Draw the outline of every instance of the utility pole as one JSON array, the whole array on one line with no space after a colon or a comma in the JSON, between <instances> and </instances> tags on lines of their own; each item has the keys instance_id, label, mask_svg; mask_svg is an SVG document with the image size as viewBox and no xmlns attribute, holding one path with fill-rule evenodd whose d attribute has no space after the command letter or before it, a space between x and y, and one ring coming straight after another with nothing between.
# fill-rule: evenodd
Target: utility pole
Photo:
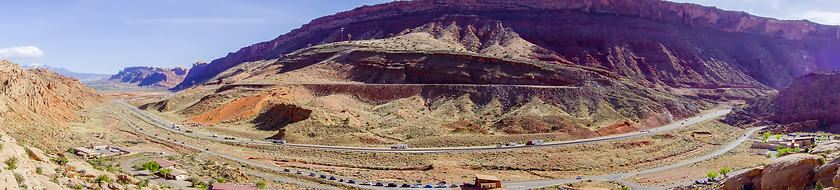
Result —
<instances>
[{"instance_id":1,"label":"utility pole","mask_svg":"<svg viewBox=\"0 0 840 190\"><path fill-rule=\"evenodd\" d=\"M342 27L341 30L341 41L344 41L343 36L344 38L344 29L346 28Z\"/></svg>"}]
</instances>

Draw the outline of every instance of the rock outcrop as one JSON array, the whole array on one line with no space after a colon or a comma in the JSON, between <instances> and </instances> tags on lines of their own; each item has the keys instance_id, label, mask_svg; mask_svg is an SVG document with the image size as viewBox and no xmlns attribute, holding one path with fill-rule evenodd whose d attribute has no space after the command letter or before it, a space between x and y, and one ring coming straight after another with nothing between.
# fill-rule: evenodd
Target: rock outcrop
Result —
<instances>
[{"instance_id":1,"label":"rock outcrop","mask_svg":"<svg viewBox=\"0 0 840 190\"><path fill-rule=\"evenodd\" d=\"M840 72L829 72L825 73L812 73L797 78L788 86L775 94L771 94L765 97L751 101L745 106L734 110L726 119L728 123L736 125L747 125L752 124L761 125L768 124L776 126L775 130L780 132L813 131L820 130L834 132L840 132L840 87Z\"/></svg>"},{"instance_id":2,"label":"rock outcrop","mask_svg":"<svg viewBox=\"0 0 840 190\"><path fill-rule=\"evenodd\" d=\"M340 41L350 34L351 40L366 39L384 39L411 32L428 32L443 39L451 39L473 51L488 55L526 57L533 60L554 61L602 68L631 78L644 84L678 87L713 88L727 87L748 88L783 88L795 77L811 72L840 69L840 56L834 53L839 50L840 31L837 26L821 25L806 21L786 21L754 16L743 12L725 11L712 7L655 0L624 1L616 0L580 0L558 1L536 0L517 1L501 0L419 0L415 1L400 1L364 7L316 19L305 25L273 40L252 45L206 64L196 64L177 90L206 82L218 74L244 62L273 59L309 46Z\"/></svg>"},{"instance_id":3,"label":"rock outcrop","mask_svg":"<svg viewBox=\"0 0 840 190\"><path fill-rule=\"evenodd\" d=\"M171 68L162 68L141 66L139 67L128 67L116 74L111 76L109 80L124 83L136 84L137 86L148 87L152 87L171 88L183 81L185 76L189 73L189 69L179 67Z\"/></svg>"},{"instance_id":4,"label":"rock outcrop","mask_svg":"<svg viewBox=\"0 0 840 190\"><path fill-rule=\"evenodd\" d=\"M836 165L831 171L827 170L820 172L818 168L830 166L823 163L820 156L808 154L791 154L793 155L784 156L770 162L762 166L732 175L725 180L721 188L726 190L747 189L777 190L792 189L806 189L806 187L813 187L815 180L822 178L826 175L834 176L836 172ZM821 182L830 187L831 181L827 181L830 183Z\"/></svg>"}]
</instances>

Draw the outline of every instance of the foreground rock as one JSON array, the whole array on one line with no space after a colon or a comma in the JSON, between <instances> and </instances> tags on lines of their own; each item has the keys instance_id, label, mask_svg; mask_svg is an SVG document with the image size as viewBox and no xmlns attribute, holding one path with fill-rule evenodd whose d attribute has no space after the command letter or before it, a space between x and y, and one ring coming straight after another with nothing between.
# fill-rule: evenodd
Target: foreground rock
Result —
<instances>
[{"instance_id":1,"label":"foreground rock","mask_svg":"<svg viewBox=\"0 0 840 190\"><path fill-rule=\"evenodd\" d=\"M831 154L824 154L827 152L835 152L840 151L840 147L836 146L837 143L823 143L813 149L818 150L809 154L802 153L783 156L760 167L746 170L732 175L725 179L720 189L730 190L747 189L812 189L818 181L826 187L831 187L836 188L840 187L840 174L837 169L840 168L840 154L835 153ZM826 164L826 160L830 160Z\"/></svg>"}]
</instances>

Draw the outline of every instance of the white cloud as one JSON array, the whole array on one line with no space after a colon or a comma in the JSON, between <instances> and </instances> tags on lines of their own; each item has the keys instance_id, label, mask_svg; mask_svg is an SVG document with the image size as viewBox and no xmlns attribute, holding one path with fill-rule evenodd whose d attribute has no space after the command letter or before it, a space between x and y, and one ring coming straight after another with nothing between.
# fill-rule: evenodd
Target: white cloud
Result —
<instances>
[{"instance_id":1,"label":"white cloud","mask_svg":"<svg viewBox=\"0 0 840 190\"><path fill-rule=\"evenodd\" d=\"M818 23L837 25L840 25L840 12L836 12L816 11L808 11L799 16L801 17Z\"/></svg>"},{"instance_id":2,"label":"white cloud","mask_svg":"<svg viewBox=\"0 0 840 190\"><path fill-rule=\"evenodd\" d=\"M32 46L26 46L22 47L18 47L4 48L0 49L0 58L34 58L43 57L44 55L43 51L41 51L38 47Z\"/></svg>"}]
</instances>

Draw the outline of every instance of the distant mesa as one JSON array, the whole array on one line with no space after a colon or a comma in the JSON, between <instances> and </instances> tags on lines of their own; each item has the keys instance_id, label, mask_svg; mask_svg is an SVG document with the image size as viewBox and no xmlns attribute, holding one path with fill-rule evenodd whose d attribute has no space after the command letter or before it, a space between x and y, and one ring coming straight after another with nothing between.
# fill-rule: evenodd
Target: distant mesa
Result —
<instances>
[{"instance_id":1,"label":"distant mesa","mask_svg":"<svg viewBox=\"0 0 840 190\"><path fill-rule=\"evenodd\" d=\"M189 69L180 67L170 68L163 68L144 66L138 66L136 67L128 67L122 70L118 73L110 77L109 80L115 82L131 84L143 87L152 87L169 89L182 82L185 76L189 73ZM202 62L199 62L193 65L195 65Z\"/></svg>"}]
</instances>

